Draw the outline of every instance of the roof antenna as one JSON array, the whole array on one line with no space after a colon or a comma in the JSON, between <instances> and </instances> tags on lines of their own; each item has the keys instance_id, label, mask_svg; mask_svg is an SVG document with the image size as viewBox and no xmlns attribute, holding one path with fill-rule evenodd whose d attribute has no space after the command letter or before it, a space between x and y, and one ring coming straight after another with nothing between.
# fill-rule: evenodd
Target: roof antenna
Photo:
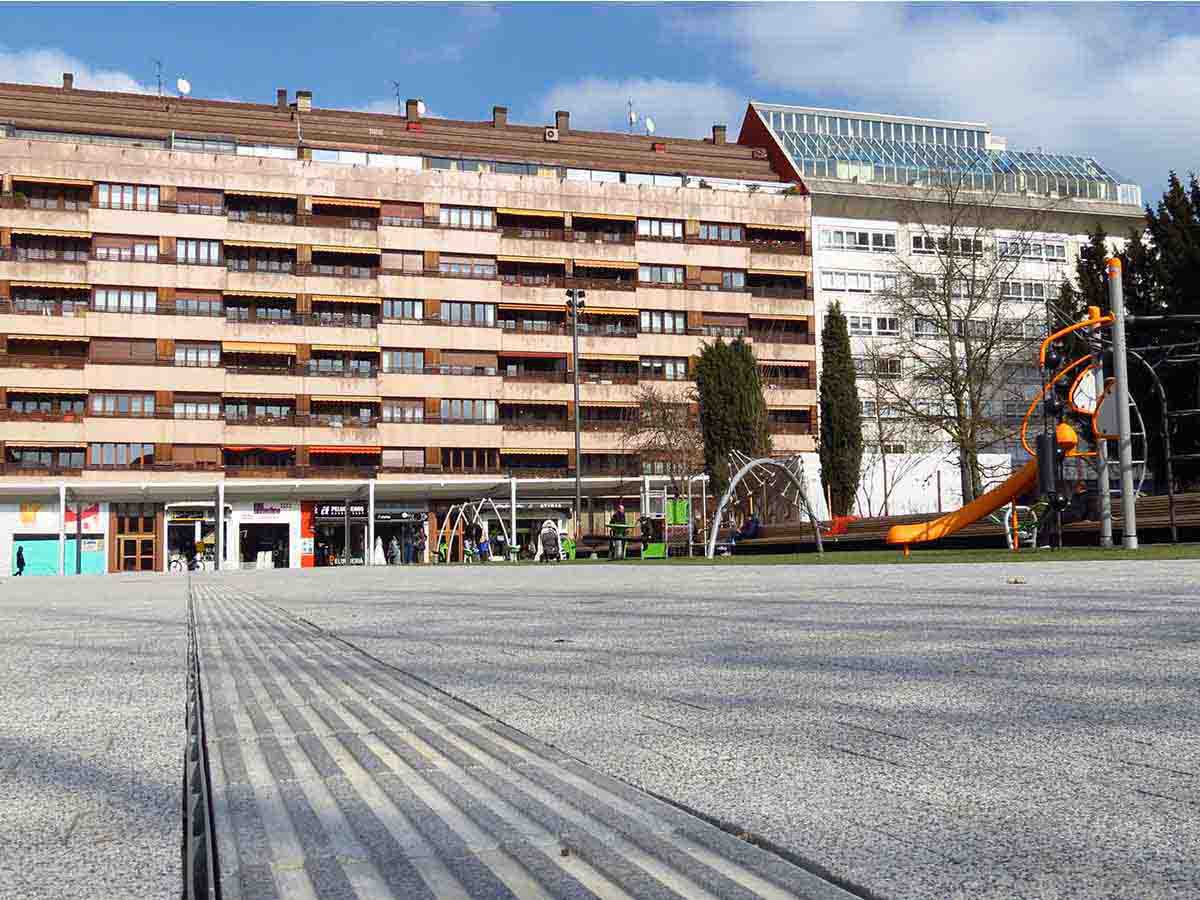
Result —
<instances>
[{"instance_id":1,"label":"roof antenna","mask_svg":"<svg viewBox=\"0 0 1200 900\"><path fill-rule=\"evenodd\" d=\"M392 84L394 88L394 93L396 101L396 115L401 117L402 113L400 82L393 79Z\"/></svg>"},{"instance_id":2,"label":"roof antenna","mask_svg":"<svg viewBox=\"0 0 1200 900\"><path fill-rule=\"evenodd\" d=\"M638 117L633 107L632 98L629 98L627 105L628 109L628 131L632 134L636 126Z\"/></svg>"},{"instance_id":3,"label":"roof antenna","mask_svg":"<svg viewBox=\"0 0 1200 900\"><path fill-rule=\"evenodd\" d=\"M156 69L157 91L158 96L162 97L162 76L163 64L161 60L157 59L153 59Z\"/></svg>"}]
</instances>

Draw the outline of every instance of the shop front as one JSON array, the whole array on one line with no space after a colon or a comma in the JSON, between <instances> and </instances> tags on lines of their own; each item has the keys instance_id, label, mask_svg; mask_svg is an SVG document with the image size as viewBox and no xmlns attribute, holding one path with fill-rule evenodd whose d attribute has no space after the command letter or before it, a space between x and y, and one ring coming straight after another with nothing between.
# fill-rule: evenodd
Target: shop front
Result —
<instances>
[{"instance_id":1,"label":"shop front","mask_svg":"<svg viewBox=\"0 0 1200 900\"><path fill-rule=\"evenodd\" d=\"M160 536L163 519L163 508L161 504L149 503L111 503L110 508L110 532L112 536L109 558L109 570L114 572L141 571L155 572L160 570L163 564Z\"/></svg>"},{"instance_id":2,"label":"shop front","mask_svg":"<svg viewBox=\"0 0 1200 900\"><path fill-rule=\"evenodd\" d=\"M299 557L301 515L298 503L286 501L256 501L232 504L225 553L228 561L236 554L236 563L239 568L254 568L261 569L299 567Z\"/></svg>"},{"instance_id":3,"label":"shop front","mask_svg":"<svg viewBox=\"0 0 1200 900\"><path fill-rule=\"evenodd\" d=\"M516 540L512 542L510 534L510 544L518 549L521 558L533 558L539 548L538 539L545 520L553 521L561 532L566 532L572 516L572 506L571 502L553 501L542 502L533 501L517 503ZM487 532L494 537L510 530L510 505L506 502L497 501L495 510L485 507L481 513L487 520ZM503 530L500 524L503 518Z\"/></svg>"},{"instance_id":4,"label":"shop front","mask_svg":"<svg viewBox=\"0 0 1200 900\"><path fill-rule=\"evenodd\" d=\"M167 503L166 508L166 567L168 571L186 571L190 569L211 570L215 568L216 527L215 518L215 503ZM225 512L226 532L234 510L227 503Z\"/></svg>"},{"instance_id":5,"label":"shop front","mask_svg":"<svg viewBox=\"0 0 1200 900\"><path fill-rule=\"evenodd\" d=\"M57 502L0 503L0 575L15 575L18 570L18 557L25 562L23 576L57 575L59 571L59 511ZM81 506L78 522L76 506L68 504L65 522L65 574L103 574L106 570L106 521L108 504L92 503Z\"/></svg>"},{"instance_id":6,"label":"shop front","mask_svg":"<svg viewBox=\"0 0 1200 900\"><path fill-rule=\"evenodd\" d=\"M312 545L311 558L305 547L304 565L320 567L348 565L363 565L366 560L365 549L367 538L367 506L365 502L350 502L348 513L345 502L306 502L302 503L305 532L302 538L307 542L311 538Z\"/></svg>"},{"instance_id":7,"label":"shop front","mask_svg":"<svg viewBox=\"0 0 1200 900\"><path fill-rule=\"evenodd\" d=\"M427 509L423 504L377 503L375 509L375 531L377 548L381 548L386 562L391 565L425 563L428 559Z\"/></svg>"}]
</instances>

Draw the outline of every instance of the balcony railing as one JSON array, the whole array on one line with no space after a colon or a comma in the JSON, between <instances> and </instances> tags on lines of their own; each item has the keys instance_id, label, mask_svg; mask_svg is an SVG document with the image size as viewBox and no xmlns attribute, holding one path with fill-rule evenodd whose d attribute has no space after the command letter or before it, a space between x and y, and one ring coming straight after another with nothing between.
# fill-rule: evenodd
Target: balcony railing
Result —
<instances>
[{"instance_id":1,"label":"balcony railing","mask_svg":"<svg viewBox=\"0 0 1200 900\"><path fill-rule=\"evenodd\" d=\"M635 291L638 285L635 280L623 280L604 278L574 277L564 278L564 286L571 288L582 288L588 290L598 290Z\"/></svg>"},{"instance_id":2,"label":"balcony railing","mask_svg":"<svg viewBox=\"0 0 1200 900\"><path fill-rule=\"evenodd\" d=\"M607 385L630 385L637 384L640 376L636 373L613 374L580 372L580 384ZM567 382L572 380L568 372Z\"/></svg>"},{"instance_id":3,"label":"balcony railing","mask_svg":"<svg viewBox=\"0 0 1200 900\"><path fill-rule=\"evenodd\" d=\"M90 199L78 200L68 200L63 197L51 198L31 198L19 192L0 193L0 208L25 209L33 209L51 211L86 212L91 206Z\"/></svg>"},{"instance_id":4,"label":"balcony railing","mask_svg":"<svg viewBox=\"0 0 1200 900\"><path fill-rule=\"evenodd\" d=\"M5 353L0 353L0 367L9 368L54 369L83 369L87 361L86 357L45 356Z\"/></svg>"},{"instance_id":5,"label":"balcony railing","mask_svg":"<svg viewBox=\"0 0 1200 900\"><path fill-rule=\"evenodd\" d=\"M297 225L297 216L295 212L247 210L241 210L227 209L228 220L256 224Z\"/></svg>"},{"instance_id":6,"label":"balcony railing","mask_svg":"<svg viewBox=\"0 0 1200 900\"><path fill-rule=\"evenodd\" d=\"M523 273L500 273L499 280L506 285L514 285L530 287L564 287L564 277L560 275Z\"/></svg>"},{"instance_id":7,"label":"balcony railing","mask_svg":"<svg viewBox=\"0 0 1200 900\"><path fill-rule=\"evenodd\" d=\"M0 421L41 422L72 423L81 423L84 417L84 413L64 412L28 411L20 411L9 408L0 408ZM51 388L47 388L44 393L53 395L55 391Z\"/></svg>"},{"instance_id":8,"label":"balcony railing","mask_svg":"<svg viewBox=\"0 0 1200 900\"><path fill-rule=\"evenodd\" d=\"M551 240L560 241L564 239L564 229L552 227L501 226L500 233L503 238L530 240Z\"/></svg>"},{"instance_id":9,"label":"balcony railing","mask_svg":"<svg viewBox=\"0 0 1200 900\"><path fill-rule=\"evenodd\" d=\"M773 388L784 389L813 389L813 381L809 378L781 377L774 377L769 374L760 374L760 380L763 384L765 388L769 390Z\"/></svg>"},{"instance_id":10,"label":"balcony railing","mask_svg":"<svg viewBox=\"0 0 1200 900\"><path fill-rule=\"evenodd\" d=\"M86 249L61 251L57 250L44 250L33 248L13 248L0 248L0 260L24 262L69 263L86 263L89 258L89 253Z\"/></svg>"},{"instance_id":11,"label":"balcony railing","mask_svg":"<svg viewBox=\"0 0 1200 900\"><path fill-rule=\"evenodd\" d=\"M524 370L513 373L502 371L501 373L505 381L516 383L566 383L571 381L571 373L557 370L540 371L536 370Z\"/></svg>"},{"instance_id":12,"label":"balcony railing","mask_svg":"<svg viewBox=\"0 0 1200 900\"><path fill-rule=\"evenodd\" d=\"M563 324L538 322L536 321L500 320L500 327L507 333L534 335L564 335L570 333L568 327Z\"/></svg>"},{"instance_id":13,"label":"balcony railing","mask_svg":"<svg viewBox=\"0 0 1200 900\"><path fill-rule=\"evenodd\" d=\"M751 331L749 336L755 343L768 343L798 345L815 345L815 334L810 332L798 333L780 332L776 333L756 331Z\"/></svg>"},{"instance_id":14,"label":"balcony railing","mask_svg":"<svg viewBox=\"0 0 1200 900\"><path fill-rule=\"evenodd\" d=\"M594 231L575 229L570 234L569 239L579 243L589 243L633 245L635 241L635 236L633 232L618 232Z\"/></svg>"},{"instance_id":15,"label":"balcony railing","mask_svg":"<svg viewBox=\"0 0 1200 900\"><path fill-rule=\"evenodd\" d=\"M304 276L341 277L345 278L370 279L376 278L380 271L377 266L365 266L341 264L308 263L296 265L297 274Z\"/></svg>"},{"instance_id":16,"label":"balcony railing","mask_svg":"<svg viewBox=\"0 0 1200 900\"><path fill-rule=\"evenodd\" d=\"M34 465L22 463L6 462L0 464L0 475L30 477L67 476L81 476L83 471L81 467L67 467L52 465Z\"/></svg>"},{"instance_id":17,"label":"balcony railing","mask_svg":"<svg viewBox=\"0 0 1200 900\"><path fill-rule=\"evenodd\" d=\"M745 289L752 297L769 298L800 299L813 300L813 289L810 285L805 287L750 286Z\"/></svg>"},{"instance_id":18,"label":"balcony railing","mask_svg":"<svg viewBox=\"0 0 1200 900\"><path fill-rule=\"evenodd\" d=\"M303 226L338 228L347 228L353 230L377 230L379 223L379 219L375 217L300 213L296 215L296 224Z\"/></svg>"},{"instance_id":19,"label":"balcony railing","mask_svg":"<svg viewBox=\"0 0 1200 900\"><path fill-rule=\"evenodd\" d=\"M751 238L747 242L753 252L763 252L801 255L809 255L806 241L775 241Z\"/></svg>"},{"instance_id":20,"label":"balcony railing","mask_svg":"<svg viewBox=\"0 0 1200 900\"><path fill-rule=\"evenodd\" d=\"M768 429L770 433L779 434L812 434L812 425L808 422L768 422Z\"/></svg>"},{"instance_id":21,"label":"balcony railing","mask_svg":"<svg viewBox=\"0 0 1200 900\"><path fill-rule=\"evenodd\" d=\"M283 275L291 275L295 273L297 267L293 260L262 260L254 258L242 258L232 259L226 258L226 267L230 273L249 273Z\"/></svg>"}]
</instances>

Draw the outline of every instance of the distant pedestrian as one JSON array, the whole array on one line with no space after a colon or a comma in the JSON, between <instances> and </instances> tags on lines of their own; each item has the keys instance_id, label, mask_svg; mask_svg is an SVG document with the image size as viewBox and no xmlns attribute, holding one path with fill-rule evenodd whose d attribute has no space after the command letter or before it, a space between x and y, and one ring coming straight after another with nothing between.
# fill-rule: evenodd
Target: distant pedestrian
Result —
<instances>
[{"instance_id":1,"label":"distant pedestrian","mask_svg":"<svg viewBox=\"0 0 1200 900\"><path fill-rule=\"evenodd\" d=\"M23 547L19 546L17 550L16 561L17 570L16 575L19 576L23 575L24 570L26 566L26 562L24 554Z\"/></svg>"}]
</instances>

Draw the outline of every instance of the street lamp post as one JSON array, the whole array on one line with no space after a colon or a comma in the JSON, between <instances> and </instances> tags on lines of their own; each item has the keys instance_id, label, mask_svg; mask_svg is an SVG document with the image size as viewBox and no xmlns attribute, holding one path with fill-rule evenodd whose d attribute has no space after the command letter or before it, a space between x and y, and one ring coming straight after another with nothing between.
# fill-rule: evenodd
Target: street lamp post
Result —
<instances>
[{"instance_id":1,"label":"street lamp post","mask_svg":"<svg viewBox=\"0 0 1200 900\"><path fill-rule=\"evenodd\" d=\"M580 418L578 326L579 313L585 308L585 291L581 289L571 288L565 291L567 297L566 306L572 321L573 354L572 361L574 396L574 421L575 443L575 505L574 509L575 525L575 537L577 547L581 534L581 451Z\"/></svg>"}]
</instances>

